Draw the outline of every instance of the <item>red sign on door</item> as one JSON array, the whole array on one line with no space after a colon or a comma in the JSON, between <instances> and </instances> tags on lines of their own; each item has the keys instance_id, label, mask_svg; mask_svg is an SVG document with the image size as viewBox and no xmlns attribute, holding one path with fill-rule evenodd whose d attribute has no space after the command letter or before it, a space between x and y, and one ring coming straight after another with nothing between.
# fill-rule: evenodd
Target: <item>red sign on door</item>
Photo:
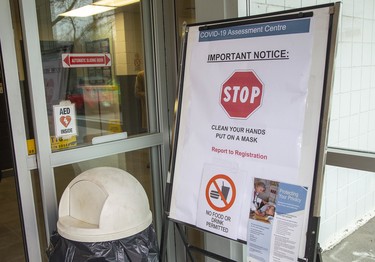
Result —
<instances>
[{"instance_id":1,"label":"red sign on door","mask_svg":"<svg viewBox=\"0 0 375 262\"><path fill-rule=\"evenodd\" d=\"M66 53L62 54L62 63L64 68L90 67L107 67L111 66L111 55L107 53L100 54L88 53L83 53L81 54L77 53L71 54L73 53Z\"/></svg>"}]
</instances>

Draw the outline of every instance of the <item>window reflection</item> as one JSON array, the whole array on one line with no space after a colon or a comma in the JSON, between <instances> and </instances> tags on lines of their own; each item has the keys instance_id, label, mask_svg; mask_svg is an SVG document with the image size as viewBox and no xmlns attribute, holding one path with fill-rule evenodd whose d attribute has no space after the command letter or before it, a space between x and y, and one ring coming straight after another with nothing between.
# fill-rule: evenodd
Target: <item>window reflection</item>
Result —
<instances>
[{"instance_id":1,"label":"window reflection","mask_svg":"<svg viewBox=\"0 0 375 262\"><path fill-rule=\"evenodd\" d=\"M39 172L36 170L32 170L31 172L31 176L33 192L35 207L36 217L38 225L38 233L40 241L41 254L45 254L45 250L47 250L48 244L47 238L46 238L44 214L43 211L42 197L41 193L40 182ZM43 255L42 257L42 261L48 261L47 256Z\"/></svg>"},{"instance_id":2,"label":"window reflection","mask_svg":"<svg viewBox=\"0 0 375 262\"><path fill-rule=\"evenodd\" d=\"M53 151L72 148L91 144L94 137L102 136L125 132L127 136L148 132L147 104L145 83L142 90L138 92L139 75L144 75L144 64L140 1L132 0L129 5L126 1L106 1L94 2L86 0L71 0L65 1L46 0L37 2L39 30L47 108L51 138L51 147ZM55 137L59 119L53 112L53 107L59 105L61 101L69 101L74 104L76 113L71 119L76 120L77 132L63 137ZM82 17L84 11L79 11L75 14L67 13L97 3L112 6L108 11Z\"/></svg>"},{"instance_id":3,"label":"window reflection","mask_svg":"<svg viewBox=\"0 0 375 262\"><path fill-rule=\"evenodd\" d=\"M148 197L151 211L154 213L152 184L150 164L150 149L142 149L140 150L104 157L72 164L58 167L54 169L56 189L56 194L58 202L59 202L65 189L73 179L84 171L97 167L115 167L126 171L136 178L144 188Z\"/></svg>"}]
</instances>

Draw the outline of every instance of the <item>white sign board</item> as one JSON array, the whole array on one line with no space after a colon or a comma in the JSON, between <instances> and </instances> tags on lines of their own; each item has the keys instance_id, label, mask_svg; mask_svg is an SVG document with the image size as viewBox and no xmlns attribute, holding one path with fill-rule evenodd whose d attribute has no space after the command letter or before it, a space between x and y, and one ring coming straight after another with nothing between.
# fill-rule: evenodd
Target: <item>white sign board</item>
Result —
<instances>
[{"instance_id":1,"label":"white sign board","mask_svg":"<svg viewBox=\"0 0 375 262\"><path fill-rule=\"evenodd\" d=\"M69 137L73 135L77 135L76 115L75 108L75 104L67 104L63 105L61 104L59 105L54 105L53 108L54 120L55 132L55 136L58 137Z\"/></svg>"},{"instance_id":2,"label":"white sign board","mask_svg":"<svg viewBox=\"0 0 375 262\"><path fill-rule=\"evenodd\" d=\"M325 74L330 8L326 7L307 12L303 15L283 17L255 21L188 27L183 79L181 86L176 134L174 165L171 170L173 183L169 218L236 240L247 241L250 261L277 261L287 255L293 262L304 254L317 146ZM280 236L285 232L289 233L283 239L283 246Z\"/></svg>"}]
</instances>

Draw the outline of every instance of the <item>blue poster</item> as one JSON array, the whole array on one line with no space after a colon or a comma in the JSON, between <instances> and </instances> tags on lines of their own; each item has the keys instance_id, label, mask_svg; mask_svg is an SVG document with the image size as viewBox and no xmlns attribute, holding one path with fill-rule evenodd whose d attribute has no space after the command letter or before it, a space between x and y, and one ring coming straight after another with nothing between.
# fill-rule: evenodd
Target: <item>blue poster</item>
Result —
<instances>
[{"instance_id":1,"label":"blue poster","mask_svg":"<svg viewBox=\"0 0 375 262\"><path fill-rule=\"evenodd\" d=\"M259 178L255 178L251 205L250 210L247 235L248 261L255 262L278 261L297 261L298 255L299 242L301 235L306 211L305 211L308 189L307 187L269 180Z\"/></svg>"}]
</instances>

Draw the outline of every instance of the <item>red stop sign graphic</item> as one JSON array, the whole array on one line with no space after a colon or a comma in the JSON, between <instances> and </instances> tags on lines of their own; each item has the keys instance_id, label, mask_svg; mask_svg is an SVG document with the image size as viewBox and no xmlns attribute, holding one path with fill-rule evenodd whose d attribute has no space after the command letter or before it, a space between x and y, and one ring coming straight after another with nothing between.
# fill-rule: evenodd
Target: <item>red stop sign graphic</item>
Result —
<instances>
[{"instance_id":1,"label":"red stop sign graphic","mask_svg":"<svg viewBox=\"0 0 375 262\"><path fill-rule=\"evenodd\" d=\"M220 98L220 102L223 108L231 118L247 119L253 112L261 106L262 97L263 93L263 84L257 76L254 71L248 70L250 71L236 71L222 84Z\"/></svg>"}]
</instances>

